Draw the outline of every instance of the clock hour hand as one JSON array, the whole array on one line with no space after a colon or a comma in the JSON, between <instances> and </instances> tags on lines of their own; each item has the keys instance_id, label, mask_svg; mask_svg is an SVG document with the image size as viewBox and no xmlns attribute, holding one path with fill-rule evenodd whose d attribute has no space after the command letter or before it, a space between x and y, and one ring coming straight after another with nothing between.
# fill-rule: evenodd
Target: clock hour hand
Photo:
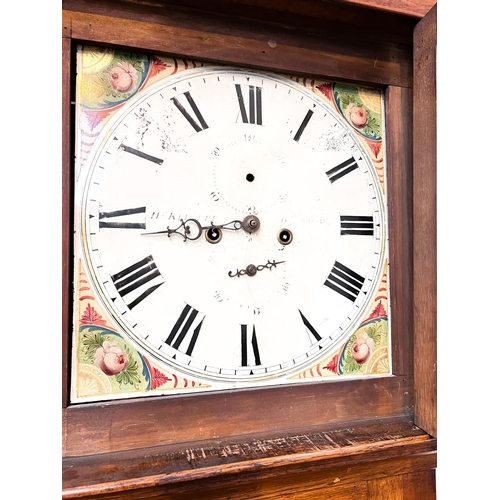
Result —
<instances>
[{"instance_id":1,"label":"clock hour hand","mask_svg":"<svg viewBox=\"0 0 500 500\"><path fill-rule=\"evenodd\" d=\"M277 265L286 262L282 261L277 262L273 259L272 263L269 259L265 265L260 265L256 266L253 264L248 265L245 269L240 269L235 272L229 271L228 274L229 277L235 277L235 276L239 277L245 275L249 276L253 276L259 271L264 269L268 269L272 270L272 268L277 266Z\"/></svg>"},{"instance_id":2,"label":"clock hour hand","mask_svg":"<svg viewBox=\"0 0 500 500\"><path fill-rule=\"evenodd\" d=\"M173 234L177 234L183 237L184 241L190 240L191 241L197 240L205 230L205 237L209 243L217 243L222 239L222 230L229 230L236 231L242 229L249 233L255 232L260 226L260 222L257 216L253 215L248 215L242 221L234 220L224 224L214 224L213 222L208 226L202 226L198 220L191 218L184 221L181 219L178 227L174 228L167 227L165 230L146 232L141 234L145 235L164 234L170 237Z\"/></svg>"}]
</instances>

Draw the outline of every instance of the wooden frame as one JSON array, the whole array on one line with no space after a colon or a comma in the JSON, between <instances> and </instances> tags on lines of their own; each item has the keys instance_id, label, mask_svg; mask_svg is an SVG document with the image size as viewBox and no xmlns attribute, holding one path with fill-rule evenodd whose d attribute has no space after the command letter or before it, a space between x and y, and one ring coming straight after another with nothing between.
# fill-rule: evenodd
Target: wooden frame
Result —
<instances>
[{"instance_id":1,"label":"wooden frame","mask_svg":"<svg viewBox=\"0 0 500 500\"><path fill-rule=\"evenodd\" d=\"M361 472L370 463L375 477L383 477L386 468L397 463L403 473L419 473L435 467L436 434L435 301L436 273L435 234L427 230L435 219L435 133L432 103L432 64L433 41L420 35L420 45L411 41L417 17L371 8L359 2L256 2L257 7L248 10L245 0L211 2L211 12L198 10L203 1L171 2L163 0L153 5L130 2L64 0L63 5L63 488L65 498L125 498L146 498L160 497L168 485L171 498L187 498L200 481L215 499L224 480L229 486L258 479L282 492L278 478L294 471L304 475L304 484L322 484L317 471L327 469L345 475L355 463ZM328 384L236 391L223 394L160 397L79 405L69 405L71 255L72 113L71 105L72 51L78 41L196 58L382 86L386 89L388 186L390 191L389 206L394 377L337 382ZM424 156L413 157L413 144L426 144ZM352 27L367 31L363 37L352 39ZM413 71L413 56L417 66L425 61L428 67ZM236 446L229 458L220 451ZM266 452L257 452L257 443L265 443ZM191 467L195 458L201 463L195 472ZM186 464L186 447L194 456ZM357 491L352 481L345 494ZM269 40L278 41L274 49Z\"/></svg>"}]
</instances>

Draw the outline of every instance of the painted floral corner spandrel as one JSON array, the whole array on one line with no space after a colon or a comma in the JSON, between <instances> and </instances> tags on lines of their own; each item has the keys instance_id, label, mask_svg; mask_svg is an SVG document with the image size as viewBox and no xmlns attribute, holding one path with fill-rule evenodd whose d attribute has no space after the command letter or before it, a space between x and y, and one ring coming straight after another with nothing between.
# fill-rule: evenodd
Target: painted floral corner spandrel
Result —
<instances>
[{"instance_id":1,"label":"painted floral corner spandrel","mask_svg":"<svg viewBox=\"0 0 500 500\"><path fill-rule=\"evenodd\" d=\"M149 393L165 394L172 390L178 391L209 388L210 386L188 379L180 375L161 368L140 352L121 336L92 293L86 274L80 261L79 266L79 278L76 288L76 315L75 348L76 356L73 375L76 382L73 386L74 400L87 401L139 396Z\"/></svg>"},{"instance_id":2,"label":"painted floral corner spandrel","mask_svg":"<svg viewBox=\"0 0 500 500\"><path fill-rule=\"evenodd\" d=\"M291 380L346 376L387 375L391 373L390 363L388 309L388 287L387 264L386 265L379 286L368 312L358 328L347 341L340 346L337 350L309 369L291 377Z\"/></svg>"},{"instance_id":3,"label":"painted floral corner spandrel","mask_svg":"<svg viewBox=\"0 0 500 500\"><path fill-rule=\"evenodd\" d=\"M344 120L355 133L360 142L364 145L376 170L380 183L382 191L385 192L385 182L383 114L383 99L381 90L365 87L337 83L318 81L310 79L293 79L309 89L329 104Z\"/></svg>"},{"instance_id":4,"label":"painted floral corner spandrel","mask_svg":"<svg viewBox=\"0 0 500 500\"><path fill-rule=\"evenodd\" d=\"M80 135L77 145L81 165L85 162L99 133L110 118L133 96L156 81L184 70L204 65L202 63L179 58L174 58L86 46L78 48L77 59L77 90L76 100L78 115L78 127Z\"/></svg>"}]
</instances>

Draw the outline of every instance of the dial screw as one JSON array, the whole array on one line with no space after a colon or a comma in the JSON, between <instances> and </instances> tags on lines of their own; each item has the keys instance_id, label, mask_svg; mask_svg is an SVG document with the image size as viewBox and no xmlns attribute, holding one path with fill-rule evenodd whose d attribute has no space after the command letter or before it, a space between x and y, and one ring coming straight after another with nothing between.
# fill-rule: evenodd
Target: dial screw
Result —
<instances>
[{"instance_id":1,"label":"dial screw","mask_svg":"<svg viewBox=\"0 0 500 500\"><path fill-rule=\"evenodd\" d=\"M257 272L257 268L255 265L251 264L247 266L245 270L247 275L250 276L254 276Z\"/></svg>"},{"instance_id":2,"label":"dial screw","mask_svg":"<svg viewBox=\"0 0 500 500\"><path fill-rule=\"evenodd\" d=\"M251 233L252 233L258 230L260 226L260 221L257 216L253 215L249 215L244 218L242 222L242 227L246 232Z\"/></svg>"}]
</instances>

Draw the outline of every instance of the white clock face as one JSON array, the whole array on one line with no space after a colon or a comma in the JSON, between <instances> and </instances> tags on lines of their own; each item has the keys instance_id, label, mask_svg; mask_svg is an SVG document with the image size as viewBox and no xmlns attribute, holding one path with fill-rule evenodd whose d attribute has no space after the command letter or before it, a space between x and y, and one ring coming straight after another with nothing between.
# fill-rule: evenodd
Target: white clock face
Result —
<instances>
[{"instance_id":1,"label":"white clock face","mask_svg":"<svg viewBox=\"0 0 500 500\"><path fill-rule=\"evenodd\" d=\"M305 367L350 337L371 301L385 261L386 221L384 200L373 164L353 133L331 108L302 85L275 75L228 68L200 68L184 72L144 91L110 122L94 146L78 197L81 205L79 224L86 264L103 303L128 338L156 360L193 377L234 387L275 381Z\"/></svg>"}]
</instances>

